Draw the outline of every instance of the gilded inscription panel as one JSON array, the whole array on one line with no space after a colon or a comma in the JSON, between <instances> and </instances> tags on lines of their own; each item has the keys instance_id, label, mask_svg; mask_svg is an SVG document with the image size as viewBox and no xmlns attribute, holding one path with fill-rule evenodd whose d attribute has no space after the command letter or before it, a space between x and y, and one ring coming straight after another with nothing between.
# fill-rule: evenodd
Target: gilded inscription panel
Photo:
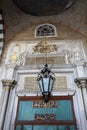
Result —
<instances>
[{"instance_id":1,"label":"gilded inscription panel","mask_svg":"<svg viewBox=\"0 0 87 130\"><path fill-rule=\"evenodd\" d=\"M55 120L56 119L56 115L54 114L35 114L35 120Z\"/></svg>"},{"instance_id":2,"label":"gilded inscription panel","mask_svg":"<svg viewBox=\"0 0 87 130\"><path fill-rule=\"evenodd\" d=\"M58 106L57 102L55 101L50 101L46 103L43 101L37 100L39 101L33 101L33 108L54 108Z\"/></svg>"}]
</instances>

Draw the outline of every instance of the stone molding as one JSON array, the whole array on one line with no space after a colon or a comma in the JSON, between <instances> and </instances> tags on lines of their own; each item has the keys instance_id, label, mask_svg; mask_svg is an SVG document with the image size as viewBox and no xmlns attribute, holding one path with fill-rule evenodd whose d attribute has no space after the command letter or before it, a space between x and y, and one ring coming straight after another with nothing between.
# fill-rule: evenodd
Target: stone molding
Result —
<instances>
[{"instance_id":1,"label":"stone molding","mask_svg":"<svg viewBox=\"0 0 87 130\"><path fill-rule=\"evenodd\" d=\"M7 58L7 61L6 66L7 64L11 64L15 65L24 66L25 64L25 62L26 58L31 57L37 57L43 55L43 57L46 53L47 51L52 57L54 54L64 56L66 60L66 64L75 64L75 66L80 66L85 63L83 63L85 59L85 58L83 53L81 43L82 45L82 40L80 39L76 40L50 40L44 41L46 40L30 41L25 42L23 41L18 42L16 41L11 43L11 45L9 49L9 53L10 52ZM46 41L47 43L47 44L45 43ZM66 46L65 44L66 42Z\"/></svg>"},{"instance_id":2,"label":"stone molding","mask_svg":"<svg viewBox=\"0 0 87 130\"><path fill-rule=\"evenodd\" d=\"M83 58L83 60L74 62L73 64L75 67L80 66L86 67L84 66L86 66L86 62Z\"/></svg>"},{"instance_id":3,"label":"stone molding","mask_svg":"<svg viewBox=\"0 0 87 130\"><path fill-rule=\"evenodd\" d=\"M14 80L2 80L3 88L3 89L8 90L13 89L17 82Z\"/></svg>"}]
</instances>

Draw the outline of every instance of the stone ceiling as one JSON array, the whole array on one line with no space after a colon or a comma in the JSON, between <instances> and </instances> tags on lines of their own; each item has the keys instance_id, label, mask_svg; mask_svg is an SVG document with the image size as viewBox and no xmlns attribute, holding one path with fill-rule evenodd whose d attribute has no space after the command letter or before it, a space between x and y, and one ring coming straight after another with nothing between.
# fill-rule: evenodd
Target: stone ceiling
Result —
<instances>
[{"instance_id":1,"label":"stone ceiling","mask_svg":"<svg viewBox=\"0 0 87 130\"><path fill-rule=\"evenodd\" d=\"M16 5L17 5L19 9L23 10L23 11L32 15L39 16L46 16L49 15L47 16L51 15L58 14L64 11L70 7L74 4L76 0L13 0Z\"/></svg>"}]
</instances>

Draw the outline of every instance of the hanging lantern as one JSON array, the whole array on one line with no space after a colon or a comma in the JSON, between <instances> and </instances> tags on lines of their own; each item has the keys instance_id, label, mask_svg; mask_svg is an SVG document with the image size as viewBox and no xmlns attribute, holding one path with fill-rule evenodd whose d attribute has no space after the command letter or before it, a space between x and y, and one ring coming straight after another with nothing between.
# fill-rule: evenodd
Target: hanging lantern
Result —
<instances>
[{"instance_id":1,"label":"hanging lantern","mask_svg":"<svg viewBox=\"0 0 87 130\"><path fill-rule=\"evenodd\" d=\"M48 64L45 64L44 68L43 68L39 74L37 79L39 83L40 90L42 94L45 101L46 102L48 102L51 96L51 92L52 92L55 78L54 73L53 74L49 68L48 69Z\"/></svg>"}]
</instances>

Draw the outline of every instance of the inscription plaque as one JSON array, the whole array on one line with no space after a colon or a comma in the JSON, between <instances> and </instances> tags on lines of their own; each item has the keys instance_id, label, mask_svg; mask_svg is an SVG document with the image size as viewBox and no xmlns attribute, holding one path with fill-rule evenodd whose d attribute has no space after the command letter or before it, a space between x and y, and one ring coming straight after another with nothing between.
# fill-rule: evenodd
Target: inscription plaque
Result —
<instances>
[{"instance_id":1,"label":"inscription plaque","mask_svg":"<svg viewBox=\"0 0 87 130\"><path fill-rule=\"evenodd\" d=\"M55 114L35 114L35 120L55 120L56 118Z\"/></svg>"},{"instance_id":2,"label":"inscription plaque","mask_svg":"<svg viewBox=\"0 0 87 130\"><path fill-rule=\"evenodd\" d=\"M58 106L56 101L50 101L46 103L43 101L37 100L39 101L33 101L33 108L54 108Z\"/></svg>"}]
</instances>

